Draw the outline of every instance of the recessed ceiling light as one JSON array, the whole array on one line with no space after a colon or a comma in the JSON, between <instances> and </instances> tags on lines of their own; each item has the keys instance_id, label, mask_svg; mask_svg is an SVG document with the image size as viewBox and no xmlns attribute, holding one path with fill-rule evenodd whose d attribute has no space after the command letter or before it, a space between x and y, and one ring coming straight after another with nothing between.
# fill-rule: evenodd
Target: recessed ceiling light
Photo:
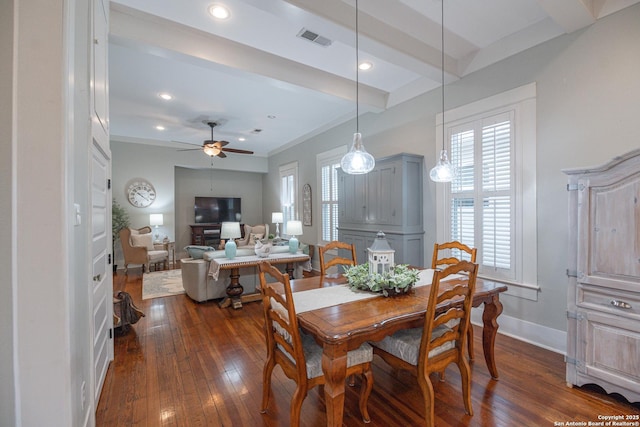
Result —
<instances>
[{"instance_id":1,"label":"recessed ceiling light","mask_svg":"<svg viewBox=\"0 0 640 427\"><path fill-rule=\"evenodd\" d=\"M370 70L373 66L372 62L364 61L360 63L358 67L360 70L365 71Z\"/></svg>"},{"instance_id":2,"label":"recessed ceiling light","mask_svg":"<svg viewBox=\"0 0 640 427\"><path fill-rule=\"evenodd\" d=\"M158 96L163 99L166 100L170 100L174 97L168 93L160 93Z\"/></svg>"},{"instance_id":3,"label":"recessed ceiling light","mask_svg":"<svg viewBox=\"0 0 640 427\"><path fill-rule=\"evenodd\" d=\"M156 126L156 129L161 131L165 130L165 127L161 125L157 125L159 126Z\"/></svg>"},{"instance_id":4,"label":"recessed ceiling light","mask_svg":"<svg viewBox=\"0 0 640 427\"><path fill-rule=\"evenodd\" d=\"M241 142L246 140L247 139L243 137L239 137L238 140L238 141L242 141Z\"/></svg>"},{"instance_id":5,"label":"recessed ceiling light","mask_svg":"<svg viewBox=\"0 0 640 427\"><path fill-rule=\"evenodd\" d=\"M220 4L212 4L209 8L209 12L214 18L222 20L228 19L230 17L230 13L228 8Z\"/></svg>"}]
</instances>

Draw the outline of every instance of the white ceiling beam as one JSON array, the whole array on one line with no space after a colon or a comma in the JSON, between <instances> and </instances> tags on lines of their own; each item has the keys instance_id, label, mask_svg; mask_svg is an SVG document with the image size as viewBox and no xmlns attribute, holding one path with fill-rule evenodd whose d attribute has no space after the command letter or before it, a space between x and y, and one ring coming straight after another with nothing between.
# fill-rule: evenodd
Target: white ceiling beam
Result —
<instances>
[{"instance_id":1,"label":"white ceiling beam","mask_svg":"<svg viewBox=\"0 0 640 427\"><path fill-rule=\"evenodd\" d=\"M377 15L380 9L378 3L365 6L359 10L359 34L378 43L383 46L387 47L386 51L392 51L399 52L411 59L402 65L418 73L424 74L426 69L432 70L441 68L441 51L404 31L366 12L370 11ZM355 8L341 0L282 0L301 9L353 31L355 24ZM394 14L395 21L399 20L398 16L404 15L404 22L414 28L421 25L434 26L433 22L423 17L418 17L416 13L409 8L399 3L393 2ZM455 58L447 55L445 61L445 69L448 74L457 75L457 64ZM397 64L398 58L389 58L385 53L385 49L380 49L370 53ZM436 45L440 46L440 36L438 31ZM427 34L415 29L414 34ZM416 59L423 67L415 67ZM439 32L439 23L437 27Z\"/></svg>"},{"instance_id":2,"label":"white ceiling beam","mask_svg":"<svg viewBox=\"0 0 640 427\"><path fill-rule=\"evenodd\" d=\"M355 101L353 81L245 45L162 18L117 4L111 2L110 33L122 42L157 47L148 51L152 53L159 54L157 48L241 70L341 98ZM388 92L360 84L359 102L375 110L382 110L386 107Z\"/></svg>"},{"instance_id":3,"label":"white ceiling beam","mask_svg":"<svg viewBox=\"0 0 640 427\"><path fill-rule=\"evenodd\" d=\"M595 22L596 18L593 7L592 0L537 0L539 4L550 17L568 33L571 33L575 31L588 26Z\"/></svg>"}]
</instances>

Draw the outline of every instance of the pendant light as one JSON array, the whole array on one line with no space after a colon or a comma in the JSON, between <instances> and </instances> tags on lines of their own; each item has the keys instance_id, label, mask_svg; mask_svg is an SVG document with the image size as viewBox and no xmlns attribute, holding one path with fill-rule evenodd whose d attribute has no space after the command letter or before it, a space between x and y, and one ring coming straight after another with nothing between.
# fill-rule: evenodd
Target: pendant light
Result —
<instances>
[{"instance_id":1,"label":"pendant light","mask_svg":"<svg viewBox=\"0 0 640 427\"><path fill-rule=\"evenodd\" d=\"M375 160L373 156L367 152L362 141L362 136L359 132L359 53L358 30L358 0L355 1L356 8L355 28L356 36L356 133L354 133L352 145L349 151L341 160L341 167L344 172L350 174L365 174L371 171L375 165Z\"/></svg>"},{"instance_id":2,"label":"pendant light","mask_svg":"<svg viewBox=\"0 0 640 427\"><path fill-rule=\"evenodd\" d=\"M444 0L442 0L441 17L441 73L442 79L441 90L442 112L442 148L437 164L430 170L430 179L435 182L450 182L457 177L457 170L454 165L450 163L445 146L445 123L444 119L445 109L445 64L444 41Z\"/></svg>"}]
</instances>

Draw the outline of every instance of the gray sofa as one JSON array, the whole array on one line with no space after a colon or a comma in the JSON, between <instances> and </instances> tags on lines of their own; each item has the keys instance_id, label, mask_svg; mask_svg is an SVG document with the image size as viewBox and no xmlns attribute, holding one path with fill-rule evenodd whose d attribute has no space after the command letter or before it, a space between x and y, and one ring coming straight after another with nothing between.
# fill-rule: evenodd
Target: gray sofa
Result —
<instances>
[{"instance_id":1,"label":"gray sofa","mask_svg":"<svg viewBox=\"0 0 640 427\"><path fill-rule=\"evenodd\" d=\"M230 282L230 270L220 270L218 279L216 280L209 276L210 260L217 258L225 258L225 250L206 251L202 255L202 259L187 258L181 260L182 282L187 295L192 299L199 302L226 297L226 289ZM245 294L254 293L259 282L257 267L244 267L240 269L240 284L243 286ZM251 256L255 255L254 246L249 247L238 247L236 257ZM285 253L289 250L288 246L273 246L270 253ZM297 277L301 277L302 273L301 268L293 274Z\"/></svg>"}]
</instances>

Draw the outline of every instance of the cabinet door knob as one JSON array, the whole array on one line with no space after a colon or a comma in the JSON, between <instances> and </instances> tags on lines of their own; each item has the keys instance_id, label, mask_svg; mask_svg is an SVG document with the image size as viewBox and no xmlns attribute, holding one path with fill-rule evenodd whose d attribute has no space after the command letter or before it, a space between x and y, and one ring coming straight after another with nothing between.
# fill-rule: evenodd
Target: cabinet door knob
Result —
<instances>
[{"instance_id":1,"label":"cabinet door knob","mask_svg":"<svg viewBox=\"0 0 640 427\"><path fill-rule=\"evenodd\" d=\"M611 300L611 305L617 308L627 309L631 309L633 307L628 303L623 301L617 300Z\"/></svg>"}]
</instances>

